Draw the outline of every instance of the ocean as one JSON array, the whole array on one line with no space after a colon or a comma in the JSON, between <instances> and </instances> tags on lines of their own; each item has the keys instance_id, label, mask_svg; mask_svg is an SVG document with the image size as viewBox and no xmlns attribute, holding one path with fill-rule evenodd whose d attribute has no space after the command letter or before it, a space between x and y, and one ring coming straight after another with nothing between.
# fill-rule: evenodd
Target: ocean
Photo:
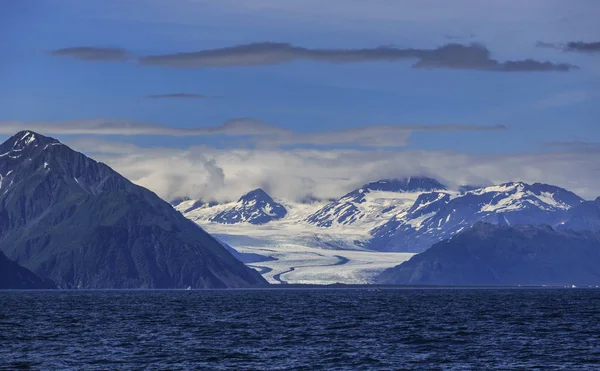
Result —
<instances>
[{"instance_id":1,"label":"ocean","mask_svg":"<svg viewBox=\"0 0 600 371\"><path fill-rule=\"evenodd\" d=\"M256 290L127 291L0 291L0 369L47 370L405 370L513 370L532 369L600 370L600 289L384 289L380 291L365 289L264 289Z\"/></svg>"}]
</instances>

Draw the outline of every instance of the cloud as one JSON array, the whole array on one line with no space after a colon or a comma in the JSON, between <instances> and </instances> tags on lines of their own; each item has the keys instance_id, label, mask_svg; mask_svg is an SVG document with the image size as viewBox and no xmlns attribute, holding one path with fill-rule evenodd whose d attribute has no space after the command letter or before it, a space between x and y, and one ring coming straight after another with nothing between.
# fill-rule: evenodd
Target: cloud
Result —
<instances>
[{"instance_id":1,"label":"cloud","mask_svg":"<svg viewBox=\"0 0 600 371\"><path fill-rule=\"evenodd\" d=\"M584 42L578 41L580 42L570 42L566 44L566 50L568 51L587 52L600 52L600 42Z\"/></svg>"},{"instance_id":2,"label":"cloud","mask_svg":"<svg viewBox=\"0 0 600 371\"><path fill-rule=\"evenodd\" d=\"M375 125L331 131L305 132L298 132L282 128L251 118L230 119L221 125L192 128L177 128L168 126L152 124L140 121L122 120L106 120L102 119L66 121L62 122L36 122L4 121L0 122L0 134L6 134L11 135L20 130L30 130L46 134L82 135L147 135L192 136L223 136L235 139L234 143L238 146L256 145L262 147L273 147L302 145L325 146L393 147L400 147L406 145L408 138L415 132L499 131L508 129L502 125L489 126L477 125Z\"/></svg>"},{"instance_id":3,"label":"cloud","mask_svg":"<svg viewBox=\"0 0 600 371\"><path fill-rule=\"evenodd\" d=\"M568 71L577 67L572 65L538 61L530 59L501 62L491 58L489 50L480 44L463 45L459 44L447 44L435 49L421 49L407 48L403 49L390 46L383 46L375 48L353 49L312 49L299 47L286 43L263 42L239 45L228 47L191 52L139 57L139 63L143 65L184 68L256 66L282 64L302 60L335 63L352 63L374 61L393 62L409 60L417 60L413 68L429 69L438 68L495 71L501 72L534 71Z\"/></svg>"},{"instance_id":4,"label":"cloud","mask_svg":"<svg viewBox=\"0 0 600 371\"><path fill-rule=\"evenodd\" d=\"M57 49L49 52L51 55L63 57L69 57L86 61L122 61L128 59L127 53L124 49L116 48L81 47L71 47L69 48Z\"/></svg>"},{"instance_id":5,"label":"cloud","mask_svg":"<svg viewBox=\"0 0 600 371\"><path fill-rule=\"evenodd\" d=\"M209 96L204 95L200 94L186 93L170 93L168 94L158 94L148 95L147 98L154 99L202 99L209 98Z\"/></svg>"},{"instance_id":6,"label":"cloud","mask_svg":"<svg viewBox=\"0 0 600 371\"><path fill-rule=\"evenodd\" d=\"M84 134L103 135L158 135L181 136L202 136L217 135L246 136L270 134L276 134L285 131L273 125L266 124L258 120L250 119L237 119L229 120L219 126L188 128L181 128L149 123L142 121L119 119L86 119L78 120L49 122L21 121L0 121L0 134L13 134L18 131L25 129L47 134L80 135Z\"/></svg>"},{"instance_id":7,"label":"cloud","mask_svg":"<svg viewBox=\"0 0 600 371\"><path fill-rule=\"evenodd\" d=\"M558 49L565 51L574 52L589 53L600 52L600 42L590 42L576 41L573 41L562 44L558 43L538 42L537 47Z\"/></svg>"},{"instance_id":8,"label":"cloud","mask_svg":"<svg viewBox=\"0 0 600 371\"><path fill-rule=\"evenodd\" d=\"M542 182L565 187L591 200L600 195L600 147L592 148L562 147L552 152L493 154L397 149L393 150L301 149L288 150L276 149L218 149L206 146L198 146L185 149L144 148L112 142L108 144L99 138L74 138L66 143L96 159L106 163L136 183L151 189L167 200L187 196L198 199L223 201L236 199L245 192L257 187L266 188L273 196L299 200L308 196L313 196L325 199L338 197L370 181L387 178L422 175L433 176L452 187L467 184L490 184L511 181Z\"/></svg>"},{"instance_id":9,"label":"cloud","mask_svg":"<svg viewBox=\"0 0 600 371\"><path fill-rule=\"evenodd\" d=\"M353 145L363 147L398 147L405 146L413 132L447 132L470 131L498 131L507 130L506 126L500 125L490 126L468 125L378 125L331 131L327 131L308 133L302 133L288 132L283 135L279 135L272 137L263 137L258 139L257 143L263 146L276 146L309 144L318 146L337 145Z\"/></svg>"}]
</instances>

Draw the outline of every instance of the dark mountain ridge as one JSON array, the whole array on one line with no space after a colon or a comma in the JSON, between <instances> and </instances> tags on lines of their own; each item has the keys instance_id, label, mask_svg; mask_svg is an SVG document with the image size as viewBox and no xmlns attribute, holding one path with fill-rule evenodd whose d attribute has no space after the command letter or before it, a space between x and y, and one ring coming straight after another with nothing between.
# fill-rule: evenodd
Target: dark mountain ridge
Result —
<instances>
[{"instance_id":1,"label":"dark mountain ridge","mask_svg":"<svg viewBox=\"0 0 600 371\"><path fill-rule=\"evenodd\" d=\"M243 287L266 283L260 275L237 260L216 240L198 226L184 217L152 192L132 183L104 164L97 162L51 138L29 131L22 131L0 145L0 248L8 257L42 277L51 278L60 288L168 288Z\"/></svg>"},{"instance_id":2,"label":"dark mountain ridge","mask_svg":"<svg viewBox=\"0 0 600 371\"><path fill-rule=\"evenodd\" d=\"M383 272L379 278L379 283L392 284L425 285L559 285L600 285L600 235L588 231L556 230L549 226L520 225L511 227L480 222L452 238L439 242L424 252L416 255L406 262Z\"/></svg>"}]
</instances>

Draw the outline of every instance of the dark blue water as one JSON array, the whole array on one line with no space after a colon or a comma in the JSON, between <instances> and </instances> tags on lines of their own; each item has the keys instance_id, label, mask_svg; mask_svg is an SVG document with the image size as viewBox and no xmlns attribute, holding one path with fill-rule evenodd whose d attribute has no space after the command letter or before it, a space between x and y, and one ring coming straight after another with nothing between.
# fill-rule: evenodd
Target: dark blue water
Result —
<instances>
[{"instance_id":1,"label":"dark blue water","mask_svg":"<svg viewBox=\"0 0 600 371\"><path fill-rule=\"evenodd\" d=\"M379 292L362 290L175 291L0 292L0 363L4 369L41 369L46 370L89 369L320 370L338 370L439 369L446 370L522 369L526 368L575 370L584 369L600 370L600 290L566 289L562 290L386 290Z\"/></svg>"}]
</instances>

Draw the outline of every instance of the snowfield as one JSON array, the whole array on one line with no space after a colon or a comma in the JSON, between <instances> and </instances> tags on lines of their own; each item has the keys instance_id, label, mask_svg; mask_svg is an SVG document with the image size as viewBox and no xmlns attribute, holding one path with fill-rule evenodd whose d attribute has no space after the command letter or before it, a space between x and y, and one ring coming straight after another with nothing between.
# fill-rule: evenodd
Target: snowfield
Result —
<instances>
[{"instance_id":1,"label":"snowfield","mask_svg":"<svg viewBox=\"0 0 600 371\"><path fill-rule=\"evenodd\" d=\"M202 224L204 229L232 247L240 253L253 253L276 259L246 264L259 271L269 283L326 284L342 283L353 284L363 284L370 283L384 270L402 263L415 254L409 253L383 253L357 248L349 249L352 235L345 236L348 241L348 246L340 246L340 236L324 235L318 235L311 231L302 232L298 231L276 229L271 225L249 227L245 225L223 225L215 223Z\"/></svg>"},{"instance_id":2,"label":"snowfield","mask_svg":"<svg viewBox=\"0 0 600 371\"><path fill-rule=\"evenodd\" d=\"M373 282L374 278L384 270L402 263L414 255L413 253L383 253L361 248L360 245L371 237L369 231L375 223L368 217L352 225L342 225L336 224L334 228L323 228L305 223L306 217L322 208L326 203L304 204L278 200L289 211L284 219L272 221L262 225L251 225L247 223L231 224L222 224L209 221L213 216L222 211L232 207L234 203L223 204L210 207L201 207L184 213L185 216L194 221L211 234L241 253L255 253L274 260L246 263L260 272L269 283L327 284L341 283L354 284L364 284ZM183 211L193 206L194 200L188 200L176 206L178 210Z\"/></svg>"}]
</instances>

